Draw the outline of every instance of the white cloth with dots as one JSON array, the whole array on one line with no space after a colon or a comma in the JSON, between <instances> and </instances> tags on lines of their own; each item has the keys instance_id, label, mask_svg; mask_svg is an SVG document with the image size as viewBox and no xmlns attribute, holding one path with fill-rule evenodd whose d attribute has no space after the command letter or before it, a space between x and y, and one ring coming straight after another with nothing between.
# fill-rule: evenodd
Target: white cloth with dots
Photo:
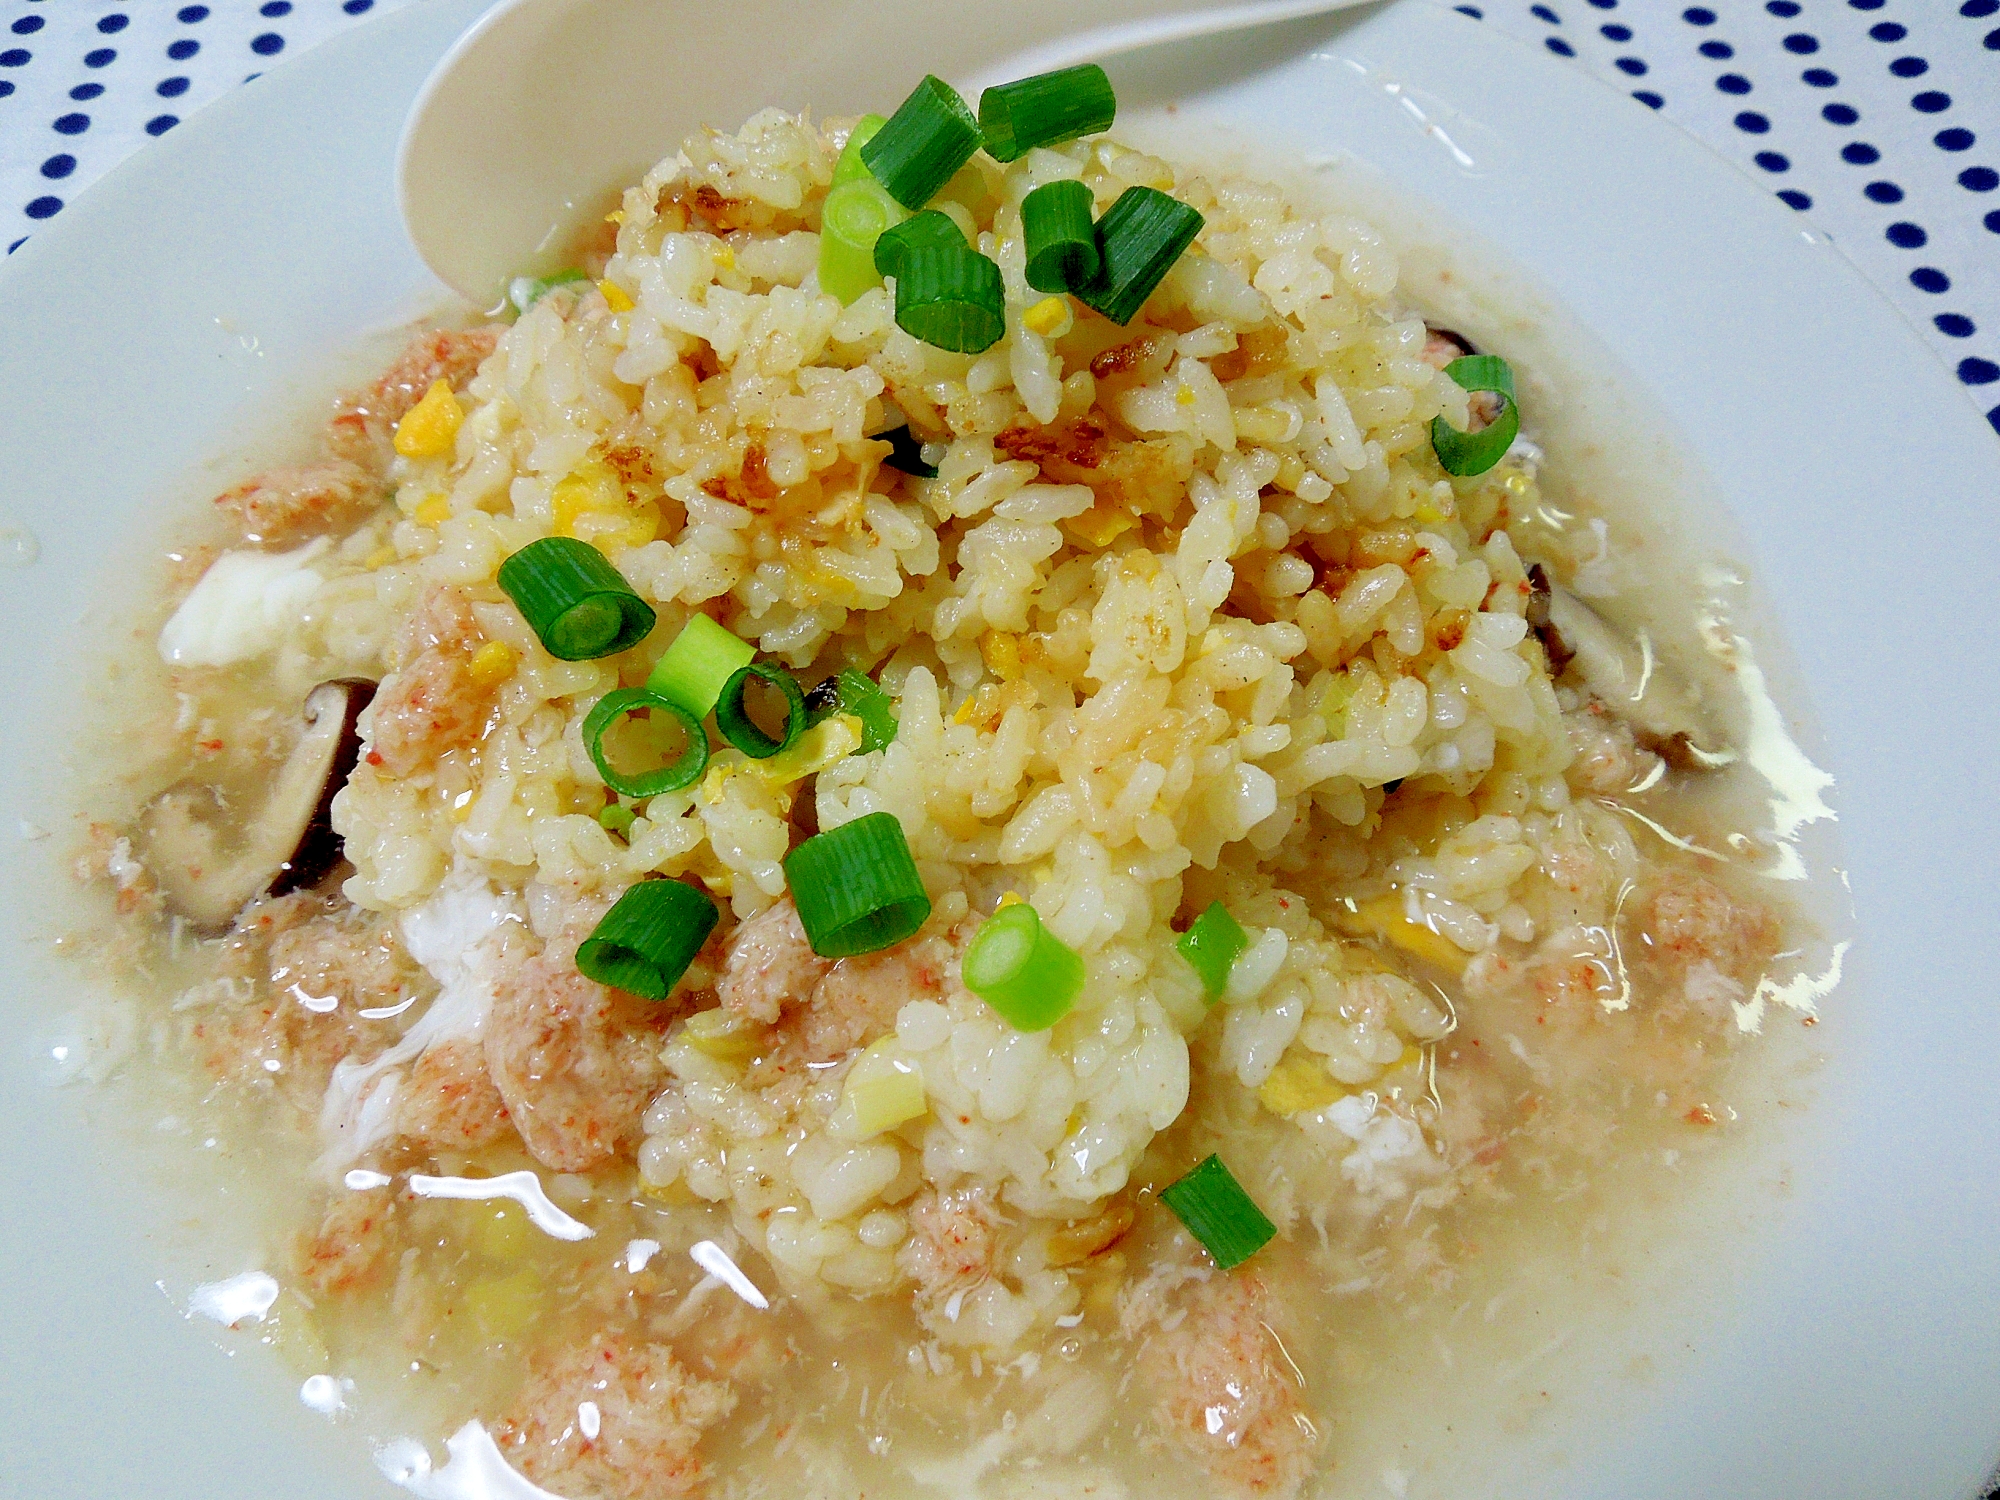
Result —
<instances>
[{"instance_id":1,"label":"white cloth with dots","mask_svg":"<svg viewBox=\"0 0 2000 1500\"><path fill-rule=\"evenodd\" d=\"M2000 432L2000 0L1463 0L1456 8L1517 39L1570 60L1691 132L1826 233L1921 331ZM410 0L0 0L0 243L11 249L105 171L221 93L334 33L406 4Z\"/></svg>"}]
</instances>

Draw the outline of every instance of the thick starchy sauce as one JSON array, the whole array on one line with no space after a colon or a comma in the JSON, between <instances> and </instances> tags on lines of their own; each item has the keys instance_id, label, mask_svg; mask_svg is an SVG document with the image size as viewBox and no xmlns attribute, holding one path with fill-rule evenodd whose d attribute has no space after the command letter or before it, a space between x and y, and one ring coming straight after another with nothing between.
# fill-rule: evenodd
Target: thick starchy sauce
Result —
<instances>
[{"instance_id":1,"label":"thick starchy sauce","mask_svg":"<svg viewBox=\"0 0 2000 1500\"><path fill-rule=\"evenodd\" d=\"M1000 1103L1023 1048L958 980L963 945L1004 889L1031 886L1047 848L1003 860L977 799L956 811L959 868L917 841L938 908L921 934L885 953L831 962L811 951L789 897L756 889L742 859L666 843L664 812L629 836L661 839L655 867L707 884L726 914L685 983L663 1004L608 990L577 973L574 950L630 876L553 881L513 858L437 860L391 900L391 857L372 845L360 905L346 865L312 888L252 901L221 934L193 932L146 857L144 817L94 824L81 873L115 893L117 937L103 952L154 997L224 1136L277 1143L312 1202L270 1249L282 1289L269 1321L304 1373L352 1378L359 1402L438 1439L468 1423L532 1482L561 1497L927 1493L1292 1496L1342 1457L1369 1404L1423 1400L1413 1376L1384 1392L1370 1350L1399 1348L1417 1311L1455 1306L1529 1225L1555 1239L1631 1191L1631 1161L1701 1153L1736 1120L1738 1011L1800 951L1759 872L1770 856L1740 817L1725 741L1674 700L1616 712L1601 694L1620 637L1564 586L1604 559L1602 534L1542 503L1531 454L1409 506L1276 529L1187 655L1252 649L1220 623L1289 629L1292 696L1329 724L1394 721L1419 663L1485 650L1556 686L1540 702L1561 736L1558 764L1507 763L1468 778L1360 761L1332 735L1279 773L1296 821L1280 840L1226 828L1167 880L1178 896L1155 914L1149 998L1060 1037L1071 1079L1097 1046L1142 1094L1116 1121L1140 1133L1120 1160L1082 1087ZM132 754L129 803L191 780L248 806L291 752L302 686L374 661L380 681L345 798L416 785L435 830L478 829L491 779L553 754L561 790L539 816L592 819L607 798L581 755L508 721L510 673L559 668L504 631L491 563L467 553L461 585L421 574L454 512L390 439L438 381L477 415L513 398L468 390L503 330L425 331L377 383L341 404L317 455L220 495L247 544L326 580L387 578L389 629L335 602L311 604L312 642L163 670ZM966 386L890 385L927 438L988 422L989 464L1027 464L1037 484L1090 489L1055 537L1078 554L1117 556L1093 587L1147 589L1189 525L1198 444L1135 427L1141 392L1197 346L1198 316L1172 305L1132 331L1081 318L1065 360L1092 373L1097 398L1051 415L953 411ZM889 662L907 739L1007 735L1058 673L1099 694L1087 613L1061 601L951 657L911 650ZM787 556L837 481L908 501L915 489L866 445L801 482L753 440L699 492L771 519L771 556ZM700 518L664 487L681 453L635 413L577 482L610 487L607 551L690 535ZM1246 1265L1221 1273L1158 1193L1217 1152L1280 1230ZM870 1142L828 1125L848 1073L887 1046L924 1061L933 1112ZM1276 314L1212 347L1205 370L1275 445L1294 323ZM1256 939L1222 1003L1205 1010L1171 950L1171 931L1220 898ZM659 200L669 237L782 235L794 222L761 204L748 218L704 180ZM1403 618L1379 602L1424 568L1456 550L1496 560L1484 595ZM765 793L789 839L868 810L829 770ZM792 660L807 686L839 665L881 666L893 643L848 631ZM588 285L531 314L543 340L617 316ZM1262 480L1262 504L1297 521L1311 475L1295 458ZM678 360L703 408L725 400L715 351L701 343ZM1183 710L1136 690L1133 709L1170 730ZM1420 354L1438 368L1463 348L1439 333ZM1225 684L1206 711L1252 712Z\"/></svg>"}]
</instances>

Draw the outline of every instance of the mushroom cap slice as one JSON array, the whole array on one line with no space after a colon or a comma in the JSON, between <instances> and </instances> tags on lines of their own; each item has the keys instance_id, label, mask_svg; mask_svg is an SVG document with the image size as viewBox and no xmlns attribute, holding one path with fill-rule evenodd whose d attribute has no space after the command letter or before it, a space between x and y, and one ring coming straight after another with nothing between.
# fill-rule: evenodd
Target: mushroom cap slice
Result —
<instances>
[{"instance_id":1,"label":"mushroom cap slice","mask_svg":"<svg viewBox=\"0 0 2000 1500\"><path fill-rule=\"evenodd\" d=\"M372 699L376 684L362 679L339 679L317 685L305 700L301 736L260 802L247 804L210 783L184 780L154 798L141 813L137 829L140 857L153 875L169 908L207 932L225 930L245 905L266 891L280 895L318 883L340 858L341 846L331 824L331 803L359 758L360 740L357 718Z\"/></svg>"},{"instance_id":2,"label":"mushroom cap slice","mask_svg":"<svg viewBox=\"0 0 2000 1500\"><path fill-rule=\"evenodd\" d=\"M1610 624L1579 597L1549 579L1539 563L1531 569L1528 619L1558 676L1572 670L1604 706L1632 727L1640 741L1678 769L1717 769L1736 758L1707 717L1693 688L1671 665L1658 657L1643 632L1636 641Z\"/></svg>"}]
</instances>

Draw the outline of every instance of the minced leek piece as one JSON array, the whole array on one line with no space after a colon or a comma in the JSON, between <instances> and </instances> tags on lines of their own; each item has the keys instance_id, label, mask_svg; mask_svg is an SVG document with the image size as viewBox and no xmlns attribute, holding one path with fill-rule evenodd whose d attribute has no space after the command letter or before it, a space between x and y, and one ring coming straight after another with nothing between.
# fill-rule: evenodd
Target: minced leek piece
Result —
<instances>
[{"instance_id":1,"label":"minced leek piece","mask_svg":"<svg viewBox=\"0 0 2000 1500\"><path fill-rule=\"evenodd\" d=\"M961 972L965 984L1015 1029L1026 1032L1046 1030L1069 1012L1084 983L1084 966L1080 955L1046 930L1033 906L1022 900L1001 907L981 926L964 954Z\"/></svg>"},{"instance_id":2,"label":"minced leek piece","mask_svg":"<svg viewBox=\"0 0 2000 1500\"><path fill-rule=\"evenodd\" d=\"M674 879L648 879L628 888L577 950L576 968L593 981L651 1000L664 1000L683 976L719 919L715 903L706 893L689 884Z\"/></svg>"},{"instance_id":3,"label":"minced leek piece","mask_svg":"<svg viewBox=\"0 0 2000 1500\"><path fill-rule=\"evenodd\" d=\"M926 210L905 218L883 233L873 245L873 266L879 276L902 276L904 263L911 250L926 247L942 247L963 250L969 248L963 232L949 216L938 210Z\"/></svg>"},{"instance_id":4,"label":"minced leek piece","mask_svg":"<svg viewBox=\"0 0 2000 1500\"><path fill-rule=\"evenodd\" d=\"M680 1035L699 1052L720 1061L746 1063L754 1059L766 1043L766 1034L756 1022L718 1007L696 1013L688 1018Z\"/></svg>"},{"instance_id":5,"label":"minced leek piece","mask_svg":"<svg viewBox=\"0 0 2000 1500\"><path fill-rule=\"evenodd\" d=\"M652 670L646 684L648 690L663 695L700 720L713 709L725 685L735 673L754 659L755 649L707 616L699 614L692 617Z\"/></svg>"},{"instance_id":6,"label":"minced leek piece","mask_svg":"<svg viewBox=\"0 0 2000 1500\"><path fill-rule=\"evenodd\" d=\"M878 242L886 232L909 217L908 210L894 200L880 184L865 175L830 189L823 204L818 269L821 289L848 305L883 281L877 268Z\"/></svg>"},{"instance_id":7,"label":"minced leek piece","mask_svg":"<svg viewBox=\"0 0 2000 1500\"><path fill-rule=\"evenodd\" d=\"M1464 477L1480 475L1495 466L1512 446L1520 426L1512 369L1504 359L1491 355L1469 355L1451 361L1443 371L1467 393L1491 392L1503 397L1503 410L1489 425L1475 433L1460 432L1440 416L1434 418L1431 425L1431 443L1442 467L1453 475Z\"/></svg>"},{"instance_id":8,"label":"minced leek piece","mask_svg":"<svg viewBox=\"0 0 2000 1500\"><path fill-rule=\"evenodd\" d=\"M646 798L683 788L697 781L706 769L709 756L707 739L698 719L679 703L649 688L625 688L606 694L585 718L581 731L584 743L605 784L627 797ZM623 719L645 714L648 729L671 725L685 743L677 755L654 770L633 771L614 763L612 751L603 741ZM660 757L668 753L656 744L649 749Z\"/></svg>"},{"instance_id":9,"label":"minced leek piece","mask_svg":"<svg viewBox=\"0 0 2000 1500\"><path fill-rule=\"evenodd\" d=\"M929 1109L923 1078L920 1073L909 1071L889 1073L848 1085L844 1096L852 1107L857 1128L865 1136L871 1136L923 1116Z\"/></svg>"},{"instance_id":10,"label":"minced leek piece","mask_svg":"<svg viewBox=\"0 0 2000 1500\"><path fill-rule=\"evenodd\" d=\"M843 958L874 952L908 939L921 927L932 909L900 824L894 814L878 811L802 841L783 861L787 883L812 950L824 957Z\"/></svg>"},{"instance_id":11,"label":"minced leek piece","mask_svg":"<svg viewBox=\"0 0 2000 1500\"><path fill-rule=\"evenodd\" d=\"M895 740L898 729L894 701L886 691L863 673L850 668L839 673L838 684L840 708L861 720L864 737L858 753L866 754L885 748Z\"/></svg>"},{"instance_id":12,"label":"minced leek piece","mask_svg":"<svg viewBox=\"0 0 2000 1500\"><path fill-rule=\"evenodd\" d=\"M1214 1003L1225 991L1233 964L1249 945L1249 935L1217 900L1203 911L1177 941L1179 951L1200 977L1210 1004Z\"/></svg>"},{"instance_id":13,"label":"minced leek piece","mask_svg":"<svg viewBox=\"0 0 2000 1500\"><path fill-rule=\"evenodd\" d=\"M872 175L861 156L861 150L886 123L885 117L870 113L860 117L852 129L834 168L831 185L837 187L849 182L868 178Z\"/></svg>"},{"instance_id":14,"label":"minced leek piece","mask_svg":"<svg viewBox=\"0 0 2000 1500\"><path fill-rule=\"evenodd\" d=\"M1090 189L1077 179L1067 179L1046 183L1030 192L1022 202L1021 213L1026 250L1025 279L1032 288L1049 293L1065 293L1089 283L1099 270L1100 258L1092 217L1093 201Z\"/></svg>"},{"instance_id":15,"label":"minced leek piece","mask_svg":"<svg viewBox=\"0 0 2000 1500\"><path fill-rule=\"evenodd\" d=\"M978 150L983 139L978 121L957 91L934 76L928 74L908 98L860 150L861 160L897 201L912 209L921 209Z\"/></svg>"},{"instance_id":16,"label":"minced leek piece","mask_svg":"<svg viewBox=\"0 0 2000 1500\"><path fill-rule=\"evenodd\" d=\"M1087 285L1072 290L1079 300L1119 325L1128 324L1198 234L1205 221L1199 211L1156 189L1138 186L1127 189L1097 223L1097 241L1101 262L1097 273Z\"/></svg>"},{"instance_id":17,"label":"minced leek piece","mask_svg":"<svg viewBox=\"0 0 2000 1500\"><path fill-rule=\"evenodd\" d=\"M849 1072L842 1089L842 1113L849 1117L845 1121L859 1138L871 1137L926 1115L929 1107L923 1072L917 1060L899 1054L891 1034L865 1049Z\"/></svg>"},{"instance_id":18,"label":"minced leek piece","mask_svg":"<svg viewBox=\"0 0 2000 1500\"><path fill-rule=\"evenodd\" d=\"M544 295L558 287L586 282L590 279L581 269L568 268L542 278L518 276L509 281L508 299L519 314L526 314Z\"/></svg>"},{"instance_id":19,"label":"minced leek piece","mask_svg":"<svg viewBox=\"0 0 2000 1500\"><path fill-rule=\"evenodd\" d=\"M585 542L567 537L547 537L532 542L509 557L500 567L496 578L548 652L562 660L587 660L614 654L639 643L652 629L657 617L599 550Z\"/></svg>"},{"instance_id":20,"label":"minced leek piece","mask_svg":"<svg viewBox=\"0 0 2000 1500\"><path fill-rule=\"evenodd\" d=\"M912 248L903 259L897 277L894 318L899 327L921 341L951 352L979 353L995 344L1005 333L1003 280L997 263L968 247L924 247Z\"/></svg>"},{"instance_id":21,"label":"minced leek piece","mask_svg":"<svg viewBox=\"0 0 2000 1500\"><path fill-rule=\"evenodd\" d=\"M1035 147L1054 145L1108 129L1116 116L1116 96L1102 66L1085 64L1038 75L986 89L980 96L978 120L986 150L997 160L1010 163Z\"/></svg>"},{"instance_id":22,"label":"minced leek piece","mask_svg":"<svg viewBox=\"0 0 2000 1500\"><path fill-rule=\"evenodd\" d=\"M791 747L806 726L807 716L803 693L790 674L773 665L753 662L732 674L715 704L716 728L729 743L752 759L767 759ZM780 738L772 738L752 720L744 700L753 680L767 684L778 692L783 700L784 723Z\"/></svg>"},{"instance_id":23,"label":"minced leek piece","mask_svg":"<svg viewBox=\"0 0 2000 1500\"><path fill-rule=\"evenodd\" d=\"M1160 1192L1161 1199L1211 1255L1219 1269L1230 1270L1247 1259L1276 1235L1275 1227L1215 1155L1210 1155L1188 1174Z\"/></svg>"}]
</instances>

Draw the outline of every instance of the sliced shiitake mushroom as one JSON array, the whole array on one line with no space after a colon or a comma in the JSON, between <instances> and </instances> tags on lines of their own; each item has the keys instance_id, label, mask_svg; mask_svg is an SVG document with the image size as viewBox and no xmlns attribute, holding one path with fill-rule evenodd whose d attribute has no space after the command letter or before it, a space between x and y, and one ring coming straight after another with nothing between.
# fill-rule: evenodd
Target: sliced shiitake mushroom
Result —
<instances>
[{"instance_id":1,"label":"sliced shiitake mushroom","mask_svg":"<svg viewBox=\"0 0 2000 1500\"><path fill-rule=\"evenodd\" d=\"M1527 574L1530 592L1524 616L1530 628L1542 645L1548 658L1551 674L1558 678L1562 675L1574 653L1551 623L1553 585L1544 566L1537 562L1528 565Z\"/></svg>"},{"instance_id":2,"label":"sliced shiitake mushroom","mask_svg":"<svg viewBox=\"0 0 2000 1500\"><path fill-rule=\"evenodd\" d=\"M139 857L154 876L169 908L207 932L225 929L245 905L261 894L280 895L318 883L341 857L341 843L331 823L331 803L353 769L361 749L357 719L375 695L375 683L359 679L339 679L317 685L305 700L301 737L261 799L235 797L215 784L184 780L157 796L143 809L136 828Z\"/></svg>"},{"instance_id":3,"label":"sliced shiitake mushroom","mask_svg":"<svg viewBox=\"0 0 2000 1500\"><path fill-rule=\"evenodd\" d=\"M1552 582L1543 566L1537 562L1528 569L1530 591L1526 619L1547 653L1554 676L1572 669L1595 697L1633 729L1638 740L1680 770L1714 769L1730 762L1734 755L1708 722L1691 687L1672 666L1652 653L1649 645L1622 634L1575 594Z\"/></svg>"},{"instance_id":4,"label":"sliced shiitake mushroom","mask_svg":"<svg viewBox=\"0 0 2000 1500\"><path fill-rule=\"evenodd\" d=\"M1478 351L1472 342L1463 335L1451 329L1427 325L1427 344L1423 353L1425 359L1440 368L1458 358L1476 355Z\"/></svg>"}]
</instances>

